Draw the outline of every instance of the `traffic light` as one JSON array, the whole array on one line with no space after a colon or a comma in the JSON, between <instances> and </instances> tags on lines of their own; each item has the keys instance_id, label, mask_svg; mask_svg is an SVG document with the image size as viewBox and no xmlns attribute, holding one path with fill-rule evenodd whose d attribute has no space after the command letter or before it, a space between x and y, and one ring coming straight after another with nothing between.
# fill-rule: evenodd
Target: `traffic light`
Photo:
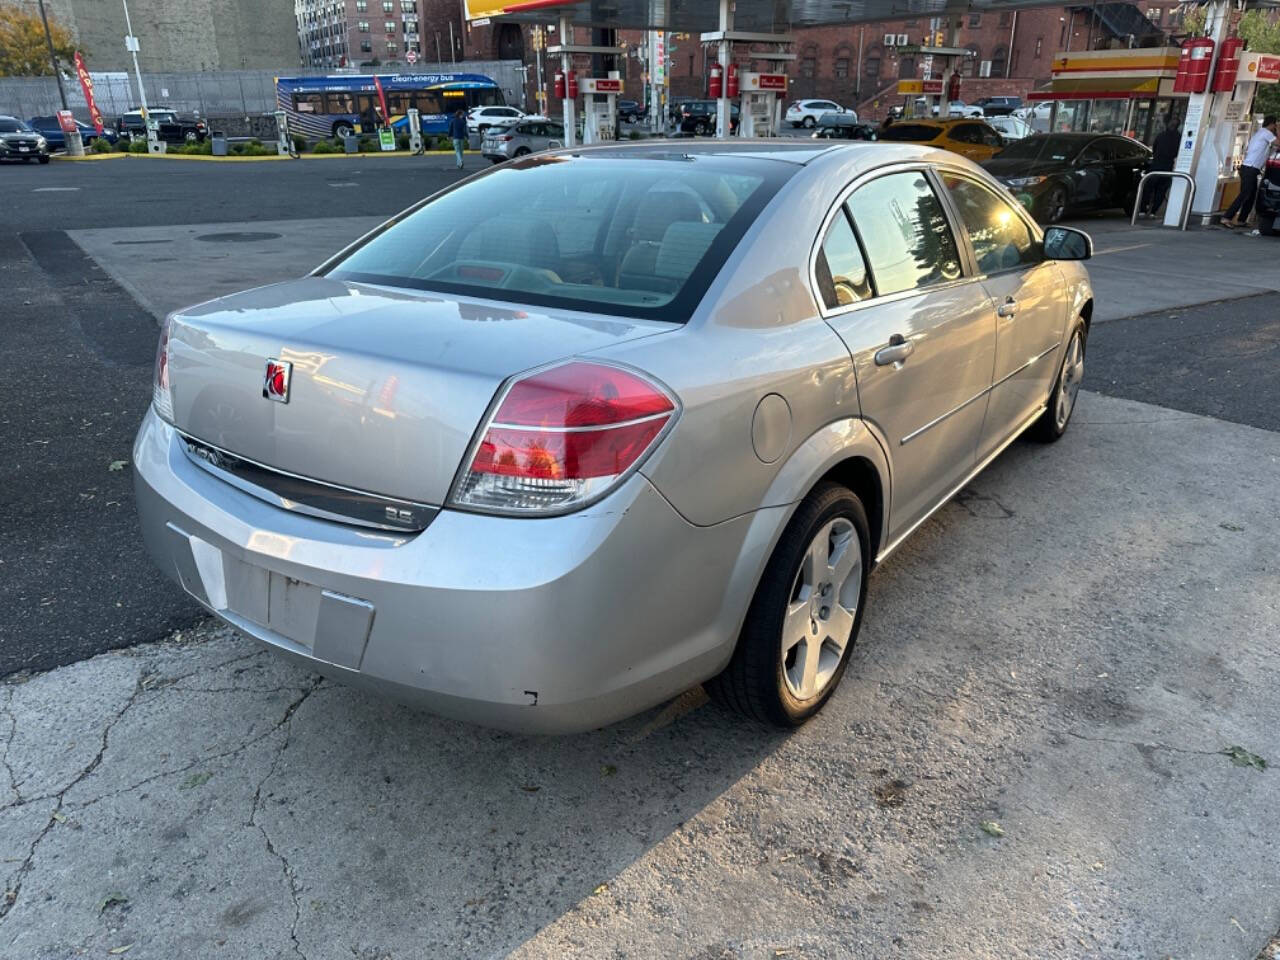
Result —
<instances>
[{"instance_id":1,"label":"traffic light","mask_svg":"<svg viewBox=\"0 0 1280 960\"><path fill-rule=\"evenodd\" d=\"M934 46L941 47L945 45L945 31L939 30L934 33Z\"/></svg>"}]
</instances>

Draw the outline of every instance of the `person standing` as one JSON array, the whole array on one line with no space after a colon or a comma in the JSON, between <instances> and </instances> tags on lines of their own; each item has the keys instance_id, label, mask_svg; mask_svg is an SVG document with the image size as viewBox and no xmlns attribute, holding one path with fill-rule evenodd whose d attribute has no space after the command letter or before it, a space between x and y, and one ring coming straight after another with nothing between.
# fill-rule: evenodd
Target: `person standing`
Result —
<instances>
[{"instance_id":1,"label":"person standing","mask_svg":"<svg viewBox=\"0 0 1280 960\"><path fill-rule=\"evenodd\" d=\"M468 144L468 132L465 112L459 108L450 120L449 127L449 135L453 142L455 152L457 169L464 169L464 151Z\"/></svg>"},{"instance_id":2,"label":"person standing","mask_svg":"<svg viewBox=\"0 0 1280 960\"><path fill-rule=\"evenodd\" d=\"M1249 139L1240 170L1240 192L1224 214L1221 222L1223 226L1231 228L1244 225L1252 211L1256 198L1258 181L1276 141L1277 117L1266 116L1261 127Z\"/></svg>"},{"instance_id":3,"label":"person standing","mask_svg":"<svg viewBox=\"0 0 1280 960\"><path fill-rule=\"evenodd\" d=\"M1173 171L1181 140L1178 122L1171 116L1166 116L1164 129L1157 135L1153 143L1153 152L1150 171ZM1141 214L1155 216L1165 202L1171 186L1171 178L1157 177L1152 180L1142 202Z\"/></svg>"}]
</instances>

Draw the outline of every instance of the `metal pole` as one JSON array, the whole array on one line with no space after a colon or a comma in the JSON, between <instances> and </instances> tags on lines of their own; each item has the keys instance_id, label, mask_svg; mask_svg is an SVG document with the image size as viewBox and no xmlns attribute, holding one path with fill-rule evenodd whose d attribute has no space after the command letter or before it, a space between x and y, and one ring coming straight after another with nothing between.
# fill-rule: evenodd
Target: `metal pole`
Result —
<instances>
[{"instance_id":1,"label":"metal pole","mask_svg":"<svg viewBox=\"0 0 1280 960\"><path fill-rule=\"evenodd\" d=\"M564 147L572 147L577 145L576 119L576 102L568 96L568 78L572 65L572 55L566 51L561 53L561 68L562 74L565 79L566 90L562 103L562 112L565 131ZM562 50L571 44L569 21L564 15L559 18L559 37Z\"/></svg>"},{"instance_id":2,"label":"metal pole","mask_svg":"<svg viewBox=\"0 0 1280 960\"><path fill-rule=\"evenodd\" d=\"M731 108L727 93L728 70L731 58L731 43L722 37L718 50L718 62L721 69L721 92L717 102L717 114L716 137L722 139L729 137L731 125ZM721 32L727 32L733 29L733 8L730 0L720 0L719 9L719 23Z\"/></svg>"},{"instance_id":3,"label":"metal pole","mask_svg":"<svg viewBox=\"0 0 1280 960\"><path fill-rule=\"evenodd\" d=\"M1011 78L1012 64L1014 53L1014 48L1017 25L1017 21L1018 11L1014 10L1012 14L1012 22L1009 43L1008 56L1006 62L1006 69L1005 78Z\"/></svg>"},{"instance_id":4,"label":"metal pole","mask_svg":"<svg viewBox=\"0 0 1280 960\"><path fill-rule=\"evenodd\" d=\"M145 120L148 111L147 106L145 92L138 62L136 37L134 37L127 5L127 0L122 0L128 36L133 40L130 51L135 70L135 75L138 88L140 106L143 112Z\"/></svg>"},{"instance_id":5,"label":"metal pole","mask_svg":"<svg viewBox=\"0 0 1280 960\"><path fill-rule=\"evenodd\" d=\"M440 35L438 31L435 31L435 36L437 51L437 59L438 67L442 67L442 60L440 44Z\"/></svg>"},{"instance_id":6,"label":"metal pole","mask_svg":"<svg viewBox=\"0 0 1280 960\"><path fill-rule=\"evenodd\" d=\"M52 41L51 34L45 7L44 0L38 0L38 4L52 68L56 79L63 110L69 109L64 83Z\"/></svg>"},{"instance_id":7,"label":"metal pole","mask_svg":"<svg viewBox=\"0 0 1280 960\"><path fill-rule=\"evenodd\" d=\"M456 42L454 32L453 23L450 19L449 25L451 52L451 61L456 64Z\"/></svg>"}]
</instances>

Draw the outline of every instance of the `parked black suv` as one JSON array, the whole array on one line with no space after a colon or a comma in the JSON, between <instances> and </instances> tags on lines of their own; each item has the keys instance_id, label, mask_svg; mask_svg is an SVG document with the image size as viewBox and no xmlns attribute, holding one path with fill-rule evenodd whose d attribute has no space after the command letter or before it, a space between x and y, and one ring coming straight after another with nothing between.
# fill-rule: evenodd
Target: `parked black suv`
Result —
<instances>
[{"instance_id":1,"label":"parked black suv","mask_svg":"<svg viewBox=\"0 0 1280 960\"><path fill-rule=\"evenodd\" d=\"M166 108L150 108L148 112L152 120L157 121L157 137L167 143L187 143L204 141L207 133L207 126L203 120L184 118L179 116L176 111ZM116 123L117 134L121 137L146 139L146 124L141 110L134 110L120 116Z\"/></svg>"},{"instance_id":2,"label":"parked black suv","mask_svg":"<svg viewBox=\"0 0 1280 960\"><path fill-rule=\"evenodd\" d=\"M680 131L686 133L691 133L698 136L715 134L716 124L717 100L692 100L680 104L676 122ZM731 134L736 133L739 125L740 107L735 103L731 103Z\"/></svg>"},{"instance_id":3,"label":"parked black suv","mask_svg":"<svg viewBox=\"0 0 1280 960\"><path fill-rule=\"evenodd\" d=\"M14 160L25 161L34 159L42 163L48 163L50 159L49 148L46 139L18 117L0 116L0 160Z\"/></svg>"}]
</instances>

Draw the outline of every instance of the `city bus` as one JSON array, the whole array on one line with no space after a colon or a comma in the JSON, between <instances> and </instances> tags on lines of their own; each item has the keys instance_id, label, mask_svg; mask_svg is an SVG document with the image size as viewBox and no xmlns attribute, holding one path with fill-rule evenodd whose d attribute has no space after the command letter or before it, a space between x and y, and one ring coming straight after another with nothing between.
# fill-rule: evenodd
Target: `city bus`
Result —
<instances>
[{"instance_id":1,"label":"city bus","mask_svg":"<svg viewBox=\"0 0 1280 960\"><path fill-rule=\"evenodd\" d=\"M344 136L359 132L369 133L384 123L373 75L343 75L276 78L277 107L286 112L290 131L315 139ZM505 106L503 91L494 80L484 75L460 73L379 75L390 115L390 123L397 133L407 132L407 109L418 108L423 135L446 134L448 119L457 109L467 110L476 106Z\"/></svg>"}]
</instances>

